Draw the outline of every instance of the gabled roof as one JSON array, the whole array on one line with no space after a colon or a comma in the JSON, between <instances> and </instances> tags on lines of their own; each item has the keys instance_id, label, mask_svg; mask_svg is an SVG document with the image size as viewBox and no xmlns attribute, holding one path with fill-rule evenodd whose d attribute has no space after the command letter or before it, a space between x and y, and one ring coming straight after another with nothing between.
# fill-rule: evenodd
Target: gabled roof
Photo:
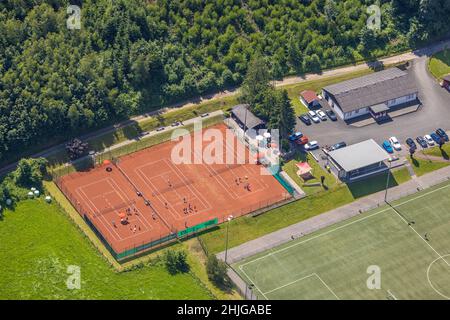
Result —
<instances>
[{"instance_id":1,"label":"gabled roof","mask_svg":"<svg viewBox=\"0 0 450 320\"><path fill-rule=\"evenodd\" d=\"M266 123L261 119L254 115L249 109L249 105L247 104L242 104L236 106L232 108L232 113L241 123L246 124L247 128L250 129L262 124Z\"/></svg>"},{"instance_id":2,"label":"gabled roof","mask_svg":"<svg viewBox=\"0 0 450 320\"><path fill-rule=\"evenodd\" d=\"M353 79L325 87L324 90L331 94L344 112L349 112L363 108L383 103L391 100L419 92L414 80L408 73L397 68L391 68L386 70L378 72L365 76Z\"/></svg>"},{"instance_id":3,"label":"gabled roof","mask_svg":"<svg viewBox=\"0 0 450 320\"><path fill-rule=\"evenodd\" d=\"M303 98L308 104L312 103L314 101L319 100L319 99L315 92L311 90L304 90L306 91L302 91L300 94Z\"/></svg>"},{"instance_id":4,"label":"gabled roof","mask_svg":"<svg viewBox=\"0 0 450 320\"><path fill-rule=\"evenodd\" d=\"M388 154L372 139L370 139L353 145L329 152L329 156L343 169L347 172L366 167L389 159Z\"/></svg>"}]
</instances>

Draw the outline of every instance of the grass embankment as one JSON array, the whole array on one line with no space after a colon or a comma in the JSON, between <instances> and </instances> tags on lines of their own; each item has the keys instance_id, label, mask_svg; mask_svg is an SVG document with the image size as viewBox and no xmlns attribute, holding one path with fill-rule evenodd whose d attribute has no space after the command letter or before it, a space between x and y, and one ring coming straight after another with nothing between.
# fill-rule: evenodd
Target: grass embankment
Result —
<instances>
[{"instance_id":1,"label":"grass embankment","mask_svg":"<svg viewBox=\"0 0 450 320\"><path fill-rule=\"evenodd\" d=\"M450 74L450 49L447 49L436 54L431 57L428 64L429 69L433 76L440 80L445 76L449 74Z\"/></svg>"},{"instance_id":2,"label":"grass embankment","mask_svg":"<svg viewBox=\"0 0 450 320\"><path fill-rule=\"evenodd\" d=\"M150 116L146 119L139 122L134 122L126 126L119 128L113 132L106 133L91 139L86 140L88 141L91 150L102 151L112 146L123 142L129 140L137 138L142 132L146 132L154 130L162 126L169 126L176 121L185 121L200 116L201 114L221 110L226 111L236 104L237 104L237 97L230 97L220 98L215 100L202 103L198 105L175 109L169 111L155 116ZM67 155L64 149L47 157L52 167L57 167L68 161Z\"/></svg>"},{"instance_id":3,"label":"grass embankment","mask_svg":"<svg viewBox=\"0 0 450 320\"><path fill-rule=\"evenodd\" d=\"M138 151L170 140L172 137L175 127L174 129L155 134L123 145L119 145L111 150L102 154L96 155L96 162L100 163L105 159L109 159L116 158L133 153ZM85 159L85 161L78 162L68 165L50 166L50 171L56 176L64 175L93 166L89 159ZM202 127L204 128L218 124L223 122L223 115L217 115L203 120ZM179 130L184 129L191 133L195 129L193 123L186 126L175 128Z\"/></svg>"},{"instance_id":4,"label":"grass embankment","mask_svg":"<svg viewBox=\"0 0 450 320\"><path fill-rule=\"evenodd\" d=\"M442 149L438 148L440 147L435 147L423 150L422 153L425 155L431 156L439 158L442 158L442 160L449 160L450 154L450 143L447 143L442 146Z\"/></svg>"},{"instance_id":5,"label":"grass embankment","mask_svg":"<svg viewBox=\"0 0 450 320\"><path fill-rule=\"evenodd\" d=\"M62 209L82 232L90 241L109 263L113 266L116 271L122 271L133 270L137 267L141 267L151 261L159 258L167 250L172 249L174 250L185 249L188 254L188 260L190 267L190 275L205 288L208 293L212 293L215 298L222 299L241 299L240 295L234 290L223 291L215 286L208 278L206 271L206 262L207 258L200 245L196 239L191 239L181 244L173 244L168 247L132 260L128 262L120 264L114 259L98 238L88 226L53 182L45 182L44 184L46 189Z\"/></svg>"},{"instance_id":6,"label":"grass embankment","mask_svg":"<svg viewBox=\"0 0 450 320\"><path fill-rule=\"evenodd\" d=\"M387 174L383 174L362 181L349 184L338 183L337 181L332 183L327 181L334 186L326 190L317 190L305 198L267 212L262 215L255 217L248 216L233 220L230 224L229 248L233 247L312 217L348 204L359 198L384 190L386 186ZM215 253L222 252L225 248L225 241L226 225L221 225L214 230L201 236L209 251ZM394 187L409 180L410 176L406 168L402 168L393 172L389 186Z\"/></svg>"},{"instance_id":7,"label":"grass embankment","mask_svg":"<svg viewBox=\"0 0 450 320\"><path fill-rule=\"evenodd\" d=\"M411 164L415 173L417 176L421 176L439 169L441 169L450 165L450 162L443 162L432 159L430 159L420 158L416 156L412 159L408 156L408 160Z\"/></svg>"},{"instance_id":8,"label":"grass embankment","mask_svg":"<svg viewBox=\"0 0 450 320\"><path fill-rule=\"evenodd\" d=\"M67 218L58 205L54 204L47 204L41 200L27 200L18 203L13 211L5 210L3 218L0 222L0 266L2 273L0 279L1 299L160 299L212 299L210 292L190 273L171 275L167 272L163 264L156 260L152 263L143 264L128 272L116 272L89 243L86 239ZM70 275L67 268L72 265L80 267L81 277L81 290L67 290L66 281Z\"/></svg>"}]
</instances>

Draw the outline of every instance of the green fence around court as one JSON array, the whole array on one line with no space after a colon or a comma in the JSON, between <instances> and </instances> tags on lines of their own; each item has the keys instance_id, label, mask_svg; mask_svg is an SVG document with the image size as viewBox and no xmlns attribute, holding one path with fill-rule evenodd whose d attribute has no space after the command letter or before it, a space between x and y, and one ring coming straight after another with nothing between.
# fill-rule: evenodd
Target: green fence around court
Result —
<instances>
[{"instance_id":1,"label":"green fence around court","mask_svg":"<svg viewBox=\"0 0 450 320\"><path fill-rule=\"evenodd\" d=\"M190 227L182 231L179 231L177 235L178 235L179 238L182 238L201 231L205 230L218 224L219 221L218 218L217 218L204 222L192 227Z\"/></svg>"},{"instance_id":2,"label":"green fence around court","mask_svg":"<svg viewBox=\"0 0 450 320\"><path fill-rule=\"evenodd\" d=\"M273 175L275 178L291 195L294 194L294 190L290 184L281 176L279 172Z\"/></svg>"},{"instance_id":3,"label":"green fence around court","mask_svg":"<svg viewBox=\"0 0 450 320\"><path fill-rule=\"evenodd\" d=\"M116 252L91 220L85 213L83 217L88 225L102 242L114 258L119 261L129 258L150 249L158 247L162 245L168 244L178 239L182 239L194 234L205 230L214 226L218 224L219 220L217 218L201 223L197 225L176 233L172 233L155 239L150 240L149 242L134 246L121 252Z\"/></svg>"}]
</instances>

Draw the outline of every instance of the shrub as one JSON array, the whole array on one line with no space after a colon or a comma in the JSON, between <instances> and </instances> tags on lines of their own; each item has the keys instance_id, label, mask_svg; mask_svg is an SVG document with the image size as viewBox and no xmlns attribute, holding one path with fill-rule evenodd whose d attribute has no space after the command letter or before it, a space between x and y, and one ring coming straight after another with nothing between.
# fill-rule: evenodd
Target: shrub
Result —
<instances>
[{"instance_id":1,"label":"shrub","mask_svg":"<svg viewBox=\"0 0 450 320\"><path fill-rule=\"evenodd\" d=\"M169 273L173 275L179 273L184 273L189 271L189 265L187 261L187 255L185 251L178 251L168 250L165 255L165 264L167 269Z\"/></svg>"},{"instance_id":2,"label":"shrub","mask_svg":"<svg viewBox=\"0 0 450 320\"><path fill-rule=\"evenodd\" d=\"M228 288L231 287L231 282L227 274L227 266L224 262L220 260L213 254L208 256L206 269L207 269L208 278L218 287L224 287Z\"/></svg>"}]
</instances>

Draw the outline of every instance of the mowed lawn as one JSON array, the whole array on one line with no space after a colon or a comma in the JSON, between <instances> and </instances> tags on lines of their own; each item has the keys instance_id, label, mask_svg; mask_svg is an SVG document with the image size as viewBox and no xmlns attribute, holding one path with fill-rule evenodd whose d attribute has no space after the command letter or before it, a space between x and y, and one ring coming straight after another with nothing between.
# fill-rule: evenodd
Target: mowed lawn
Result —
<instances>
[{"instance_id":1,"label":"mowed lawn","mask_svg":"<svg viewBox=\"0 0 450 320\"><path fill-rule=\"evenodd\" d=\"M262 299L389 299L443 299L450 296L450 196L450 184L445 184L393 203L393 208L388 206L358 216L266 252L237 263L235 267L244 279L255 286L254 292ZM381 271L381 289L368 289L367 282L375 267ZM410 227L407 222L413 222Z\"/></svg>"},{"instance_id":2,"label":"mowed lawn","mask_svg":"<svg viewBox=\"0 0 450 320\"><path fill-rule=\"evenodd\" d=\"M432 74L438 79L442 79L445 75L450 74L450 50L444 50L434 55L429 61L429 69Z\"/></svg>"},{"instance_id":3,"label":"mowed lawn","mask_svg":"<svg viewBox=\"0 0 450 320\"><path fill-rule=\"evenodd\" d=\"M172 276L166 270L164 266L160 263L150 266L143 266L132 271L117 273L93 247L85 236L72 224L67 216L54 204L49 205L40 200L28 200L19 203L14 211L5 211L4 216L0 223L0 299L188 299L212 299L205 288L189 273ZM81 290L67 290L66 281L69 276L66 269L71 265L79 266L81 273Z\"/></svg>"}]
</instances>

